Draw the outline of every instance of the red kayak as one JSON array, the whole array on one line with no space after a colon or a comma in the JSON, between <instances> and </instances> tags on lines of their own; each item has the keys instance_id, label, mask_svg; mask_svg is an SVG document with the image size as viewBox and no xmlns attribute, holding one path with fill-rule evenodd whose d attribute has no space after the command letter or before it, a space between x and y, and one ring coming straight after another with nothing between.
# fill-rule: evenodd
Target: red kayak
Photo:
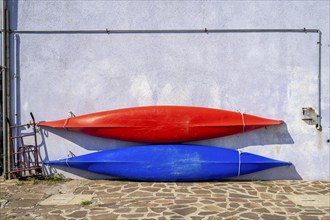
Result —
<instances>
[{"instance_id":1,"label":"red kayak","mask_svg":"<svg viewBox=\"0 0 330 220\"><path fill-rule=\"evenodd\" d=\"M263 118L243 113L209 108L181 106L148 106L144 107L138 107L113 110L89 114L66 119L48 122L41 122L37 125L44 127L59 128L99 137L116 139L128 141L156 143L173 143L186 142L207 139L226 136L249 131L266 126L280 124L284 121Z\"/></svg>"}]
</instances>

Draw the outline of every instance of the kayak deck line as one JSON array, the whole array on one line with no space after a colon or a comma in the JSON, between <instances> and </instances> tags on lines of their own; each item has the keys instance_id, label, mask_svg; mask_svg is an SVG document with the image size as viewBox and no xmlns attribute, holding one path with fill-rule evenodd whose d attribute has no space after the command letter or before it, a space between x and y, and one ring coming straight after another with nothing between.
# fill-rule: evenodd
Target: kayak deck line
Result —
<instances>
[{"instance_id":1,"label":"kayak deck line","mask_svg":"<svg viewBox=\"0 0 330 220\"><path fill-rule=\"evenodd\" d=\"M146 129L150 129L150 127L134 125L121 125L101 126L97 126L99 127L91 126L74 126L76 127L70 126L62 126L64 127L53 126L46 124L42 122L39 122L37 125L41 127L61 128L67 129L66 128L72 129L89 128L93 129L100 128L135 128ZM189 127L195 128L202 127L242 127L242 124L227 124L229 125L221 124L205 124L201 125L189 124ZM252 126L262 126L275 125L279 125L284 123L284 121L280 120L279 119L277 123L267 123L251 124L245 125L245 127ZM179 126L183 125L181 123L177 123L178 127ZM175 123L170 124L174 126L175 126Z\"/></svg>"},{"instance_id":2,"label":"kayak deck line","mask_svg":"<svg viewBox=\"0 0 330 220\"><path fill-rule=\"evenodd\" d=\"M108 164L112 164L110 163L119 164L148 164L148 162L142 161L137 161L133 162L129 161L67 161L67 163L71 164L90 163L94 163L101 164L99 163ZM224 162L210 161L200 161L197 163L204 164L240 164L237 162L233 162L227 161L229 162L223 161ZM271 161L269 162L252 162L254 163L248 162L244 162L241 164L269 164L278 163L278 161ZM44 165L54 165L51 163L62 162L61 160L53 160L51 161L46 161L41 163ZM290 162L281 162L286 164L289 166L293 164ZM178 163L180 163L180 161L175 162Z\"/></svg>"}]
</instances>

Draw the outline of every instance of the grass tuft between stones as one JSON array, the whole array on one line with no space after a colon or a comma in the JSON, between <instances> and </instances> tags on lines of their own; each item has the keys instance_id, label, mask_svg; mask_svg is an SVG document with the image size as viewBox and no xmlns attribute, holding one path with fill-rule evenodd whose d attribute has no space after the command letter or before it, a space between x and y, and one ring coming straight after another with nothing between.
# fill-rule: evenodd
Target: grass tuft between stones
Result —
<instances>
[{"instance_id":1,"label":"grass tuft between stones","mask_svg":"<svg viewBox=\"0 0 330 220\"><path fill-rule=\"evenodd\" d=\"M92 201L88 200L83 200L81 203L81 205L85 206L89 206L88 205L92 204Z\"/></svg>"},{"instance_id":2,"label":"grass tuft between stones","mask_svg":"<svg viewBox=\"0 0 330 220\"><path fill-rule=\"evenodd\" d=\"M62 174L58 173L54 173L48 176L42 176L42 175L30 177L24 177L17 180L16 185L17 186L22 186L26 184L33 185L37 185L37 184L45 182L49 184L53 184L70 181L72 179L67 178Z\"/></svg>"}]
</instances>

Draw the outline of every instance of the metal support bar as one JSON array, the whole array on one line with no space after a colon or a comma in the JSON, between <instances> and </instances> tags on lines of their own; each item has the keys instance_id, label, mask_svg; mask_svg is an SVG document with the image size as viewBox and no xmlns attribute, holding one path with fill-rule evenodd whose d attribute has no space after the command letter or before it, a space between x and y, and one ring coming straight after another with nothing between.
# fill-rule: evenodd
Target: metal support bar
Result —
<instances>
[{"instance_id":1,"label":"metal support bar","mask_svg":"<svg viewBox=\"0 0 330 220\"><path fill-rule=\"evenodd\" d=\"M112 30L108 29L88 30L10 30L8 31L11 35L12 33L17 34L165 34L196 33L261 33L277 33L275 32L282 33L317 33L320 31L317 29L305 29L307 28L299 29L209 29L206 28L202 29L170 29L148 30ZM1 32L5 32L5 30L1 30Z\"/></svg>"},{"instance_id":2,"label":"metal support bar","mask_svg":"<svg viewBox=\"0 0 330 220\"><path fill-rule=\"evenodd\" d=\"M27 134L23 135L17 136L13 136L9 139L13 139L25 137L34 136L34 134ZM12 128L14 127L13 125Z\"/></svg>"},{"instance_id":3,"label":"metal support bar","mask_svg":"<svg viewBox=\"0 0 330 220\"><path fill-rule=\"evenodd\" d=\"M35 152L35 150L25 150L25 152ZM16 152L14 153L12 154L14 155L21 154L21 152Z\"/></svg>"}]
</instances>

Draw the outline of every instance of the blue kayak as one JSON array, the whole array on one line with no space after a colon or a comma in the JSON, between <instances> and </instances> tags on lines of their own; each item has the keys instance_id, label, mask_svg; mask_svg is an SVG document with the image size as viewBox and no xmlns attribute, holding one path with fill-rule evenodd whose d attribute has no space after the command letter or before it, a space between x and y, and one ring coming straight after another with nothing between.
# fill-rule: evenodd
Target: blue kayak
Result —
<instances>
[{"instance_id":1,"label":"blue kayak","mask_svg":"<svg viewBox=\"0 0 330 220\"><path fill-rule=\"evenodd\" d=\"M272 168L282 166L288 166L292 163L275 160L261 156L236 150L209 146L189 145L178 145L160 145L138 146L109 150L58 160L44 162L43 164L76 168L96 173L119 177L126 179L130 179L144 181L191 181L214 180L218 179L238 176Z\"/></svg>"}]
</instances>

